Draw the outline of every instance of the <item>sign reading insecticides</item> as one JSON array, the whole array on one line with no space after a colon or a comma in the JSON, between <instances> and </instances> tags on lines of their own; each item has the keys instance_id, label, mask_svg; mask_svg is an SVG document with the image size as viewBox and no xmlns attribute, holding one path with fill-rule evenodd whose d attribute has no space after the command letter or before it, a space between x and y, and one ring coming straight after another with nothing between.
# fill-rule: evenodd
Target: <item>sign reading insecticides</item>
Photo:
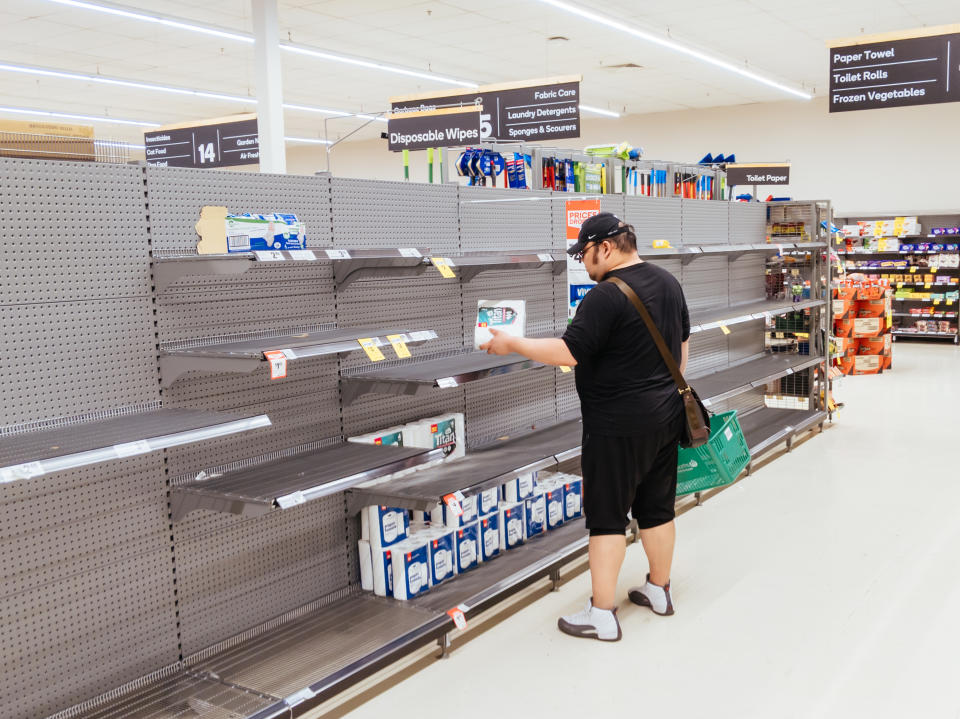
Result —
<instances>
[{"instance_id":1,"label":"sign reading insecticides","mask_svg":"<svg viewBox=\"0 0 960 719\"><path fill-rule=\"evenodd\" d=\"M725 165L728 185L789 185L790 164L786 163L737 163Z\"/></svg>"},{"instance_id":2,"label":"sign reading insecticides","mask_svg":"<svg viewBox=\"0 0 960 719\"><path fill-rule=\"evenodd\" d=\"M197 124L175 125L143 133L147 165L169 167L212 168L259 164L259 145L258 124L255 114L217 119Z\"/></svg>"},{"instance_id":3,"label":"sign reading insecticides","mask_svg":"<svg viewBox=\"0 0 960 719\"><path fill-rule=\"evenodd\" d=\"M451 95L443 92L391 98L391 107L394 115L427 111L454 106L470 106L480 108L480 140L534 141L580 137L580 76L566 76L539 80L478 87L469 93ZM443 144L435 142L434 147Z\"/></svg>"},{"instance_id":4,"label":"sign reading insecticides","mask_svg":"<svg viewBox=\"0 0 960 719\"><path fill-rule=\"evenodd\" d=\"M464 146L478 143L480 139L480 113L478 107L452 108L388 115L388 146L391 151L416 150L438 147L451 147Z\"/></svg>"},{"instance_id":5,"label":"sign reading insecticides","mask_svg":"<svg viewBox=\"0 0 960 719\"><path fill-rule=\"evenodd\" d=\"M916 105L935 104L960 101L960 25L857 38L830 43L830 93L829 112L836 112Z\"/></svg>"}]
</instances>

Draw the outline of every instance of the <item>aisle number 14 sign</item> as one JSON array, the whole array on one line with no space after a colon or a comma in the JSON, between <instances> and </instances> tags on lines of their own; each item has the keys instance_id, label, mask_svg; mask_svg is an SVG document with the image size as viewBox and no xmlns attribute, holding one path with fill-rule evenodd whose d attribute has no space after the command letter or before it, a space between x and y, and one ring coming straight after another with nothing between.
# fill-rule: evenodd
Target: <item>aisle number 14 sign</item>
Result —
<instances>
[{"instance_id":1,"label":"aisle number 14 sign","mask_svg":"<svg viewBox=\"0 0 960 719\"><path fill-rule=\"evenodd\" d=\"M249 114L200 122L173 125L143 133L147 165L166 167L213 168L259 164L259 142L257 115Z\"/></svg>"}]
</instances>

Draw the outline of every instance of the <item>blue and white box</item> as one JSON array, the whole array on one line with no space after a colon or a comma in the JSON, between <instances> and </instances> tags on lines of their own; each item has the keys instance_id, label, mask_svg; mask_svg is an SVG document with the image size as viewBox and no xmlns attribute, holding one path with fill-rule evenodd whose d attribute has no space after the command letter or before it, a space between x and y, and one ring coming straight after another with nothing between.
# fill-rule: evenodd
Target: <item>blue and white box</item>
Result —
<instances>
[{"instance_id":1,"label":"blue and white box","mask_svg":"<svg viewBox=\"0 0 960 719\"><path fill-rule=\"evenodd\" d=\"M551 530L559 528L564 522L565 508L564 490L562 485L558 486L554 486L550 489L546 490L543 495L546 505L546 521L547 529Z\"/></svg>"},{"instance_id":2,"label":"blue and white box","mask_svg":"<svg viewBox=\"0 0 960 719\"><path fill-rule=\"evenodd\" d=\"M477 495L468 495L458 501L462 510L462 514L458 515L446 503L440 504L432 511L432 523L437 526L444 526L454 529L464 526L467 524L477 521L479 515L478 510L478 499Z\"/></svg>"},{"instance_id":3,"label":"blue and white box","mask_svg":"<svg viewBox=\"0 0 960 719\"><path fill-rule=\"evenodd\" d=\"M523 544L525 539L525 506L523 502L503 504L499 509L500 535L500 549L506 551L517 547Z\"/></svg>"},{"instance_id":4,"label":"blue and white box","mask_svg":"<svg viewBox=\"0 0 960 719\"><path fill-rule=\"evenodd\" d=\"M497 485L493 487L482 491L477 495L478 499L478 516L484 516L496 512L498 509L500 493L500 489Z\"/></svg>"},{"instance_id":5,"label":"blue and white box","mask_svg":"<svg viewBox=\"0 0 960 719\"><path fill-rule=\"evenodd\" d=\"M409 517L406 509L375 505L364 508L361 512L361 538L370 542L371 549L375 552L403 541L408 537Z\"/></svg>"},{"instance_id":6,"label":"blue and white box","mask_svg":"<svg viewBox=\"0 0 960 719\"><path fill-rule=\"evenodd\" d=\"M583 515L582 514L583 479L579 478L574 478L570 477L564 484L564 521L570 521Z\"/></svg>"},{"instance_id":7,"label":"blue and white box","mask_svg":"<svg viewBox=\"0 0 960 719\"><path fill-rule=\"evenodd\" d=\"M374 554L367 540L359 540L359 550L360 567L362 588L367 591L372 591L375 595L383 597L393 597L392 549L383 549Z\"/></svg>"},{"instance_id":8,"label":"blue and white box","mask_svg":"<svg viewBox=\"0 0 960 719\"><path fill-rule=\"evenodd\" d=\"M455 530L447 528L433 529L425 535L428 539L428 544L430 563L430 585L435 586L454 576L456 572L455 563Z\"/></svg>"},{"instance_id":9,"label":"blue and white box","mask_svg":"<svg viewBox=\"0 0 960 719\"><path fill-rule=\"evenodd\" d=\"M228 253L277 250L306 250L306 240L305 227L295 214L283 213L257 214L244 213L242 214L228 214L225 219L225 233L227 241L227 249Z\"/></svg>"},{"instance_id":10,"label":"blue and white box","mask_svg":"<svg viewBox=\"0 0 960 719\"><path fill-rule=\"evenodd\" d=\"M537 494L532 497L524 501L524 532L527 539L537 536L546 532L547 526L545 495L541 494Z\"/></svg>"},{"instance_id":11,"label":"blue and white box","mask_svg":"<svg viewBox=\"0 0 960 719\"><path fill-rule=\"evenodd\" d=\"M455 530L455 543L456 573L460 574L478 566L481 557L480 542L480 522L474 522ZM497 534L497 548L499 545L499 538Z\"/></svg>"},{"instance_id":12,"label":"blue and white box","mask_svg":"<svg viewBox=\"0 0 960 719\"><path fill-rule=\"evenodd\" d=\"M508 482L503 485L503 501L510 503L520 502L533 496L537 473L531 472L519 476L515 479Z\"/></svg>"},{"instance_id":13,"label":"blue and white box","mask_svg":"<svg viewBox=\"0 0 960 719\"><path fill-rule=\"evenodd\" d=\"M430 588L429 567L429 551L426 541L411 539L394 546L391 553L392 563L394 598L400 600L408 600L427 592Z\"/></svg>"},{"instance_id":14,"label":"blue and white box","mask_svg":"<svg viewBox=\"0 0 960 719\"><path fill-rule=\"evenodd\" d=\"M497 557L500 552L500 517L499 512L483 517L479 519L480 544L480 556L481 562L487 562Z\"/></svg>"}]
</instances>

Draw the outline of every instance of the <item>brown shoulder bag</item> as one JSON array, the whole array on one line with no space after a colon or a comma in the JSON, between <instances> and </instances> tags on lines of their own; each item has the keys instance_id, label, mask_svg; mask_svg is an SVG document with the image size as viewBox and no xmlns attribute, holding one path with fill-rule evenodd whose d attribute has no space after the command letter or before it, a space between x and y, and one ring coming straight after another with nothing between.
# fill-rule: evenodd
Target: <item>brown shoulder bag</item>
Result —
<instances>
[{"instance_id":1,"label":"brown shoulder bag","mask_svg":"<svg viewBox=\"0 0 960 719\"><path fill-rule=\"evenodd\" d=\"M676 362L643 302L627 283L616 277L611 277L606 280L617 286L635 307L645 323L658 349L676 384L684 405L685 419L683 432L680 443L682 447L689 448L699 447L708 441L710 433L710 414L695 391L684 378Z\"/></svg>"}]
</instances>

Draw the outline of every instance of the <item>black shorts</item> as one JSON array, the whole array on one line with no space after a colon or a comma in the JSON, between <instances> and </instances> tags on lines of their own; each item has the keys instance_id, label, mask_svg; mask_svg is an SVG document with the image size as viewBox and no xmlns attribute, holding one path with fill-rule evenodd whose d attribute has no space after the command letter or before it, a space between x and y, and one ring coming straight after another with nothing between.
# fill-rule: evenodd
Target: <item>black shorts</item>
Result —
<instances>
[{"instance_id":1,"label":"black shorts","mask_svg":"<svg viewBox=\"0 0 960 719\"><path fill-rule=\"evenodd\" d=\"M642 436L622 437L599 435L584 431L581 462L584 481L583 492L583 505L587 527L593 535L623 533L628 525L627 515L630 510L640 529L655 527L674 520L676 498L678 451L683 419L681 414L676 420Z\"/></svg>"}]
</instances>

